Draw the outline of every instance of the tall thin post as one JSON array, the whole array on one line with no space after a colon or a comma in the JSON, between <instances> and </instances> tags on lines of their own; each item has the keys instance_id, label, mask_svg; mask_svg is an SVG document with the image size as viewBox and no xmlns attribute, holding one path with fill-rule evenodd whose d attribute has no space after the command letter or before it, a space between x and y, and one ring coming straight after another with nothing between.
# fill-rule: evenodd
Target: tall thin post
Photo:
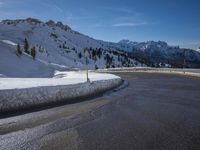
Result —
<instances>
[{"instance_id":1,"label":"tall thin post","mask_svg":"<svg viewBox=\"0 0 200 150\"><path fill-rule=\"evenodd\" d=\"M184 48L184 57L183 68L186 68L186 50Z\"/></svg>"},{"instance_id":2,"label":"tall thin post","mask_svg":"<svg viewBox=\"0 0 200 150\"><path fill-rule=\"evenodd\" d=\"M86 76L87 82L89 82L88 71L88 59L86 55Z\"/></svg>"},{"instance_id":3,"label":"tall thin post","mask_svg":"<svg viewBox=\"0 0 200 150\"><path fill-rule=\"evenodd\" d=\"M86 61L86 81L89 82L90 82L88 72L88 54L89 56L88 52L89 53L87 48L85 48L84 51L84 53Z\"/></svg>"}]
</instances>

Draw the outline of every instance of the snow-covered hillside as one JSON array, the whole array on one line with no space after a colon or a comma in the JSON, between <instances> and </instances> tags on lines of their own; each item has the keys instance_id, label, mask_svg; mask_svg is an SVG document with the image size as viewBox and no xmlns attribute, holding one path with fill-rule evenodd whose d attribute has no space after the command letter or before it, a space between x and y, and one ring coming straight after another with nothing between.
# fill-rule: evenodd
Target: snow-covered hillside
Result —
<instances>
[{"instance_id":1,"label":"snow-covered hillside","mask_svg":"<svg viewBox=\"0 0 200 150\"><path fill-rule=\"evenodd\" d=\"M21 56L17 56L16 53L15 46L13 45L7 44L0 41L0 72L1 76L16 77L46 77L53 76L54 72L54 70L57 68L52 65L46 63L46 64L37 60L33 61L33 60L29 55L25 54L24 54Z\"/></svg>"},{"instance_id":2,"label":"snow-covered hillside","mask_svg":"<svg viewBox=\"0 0 200 150\"><path fill-rule=\"evenodd\" d=\"M88 61L90 69L110 67L133 66L142 66L142 64L138 62L133 59L128 57L127 53L116 50L116 48L109 48L102 45L102 42L89 37L72 30L68 25L64 25L60 22L55 22L51 20L45 23L41 21L36 19L29 18L24 20L5 20L0 23L0 52L1 50L0 59L0 74L7 76L33 76L33 77L37 76L41 77L52 74L52 70L76 69L74 68L84 69L86 66L85 53L84 49L87 48L88 54ZM31 54L31 49L35 49L36 53L35 59L32 59ZM27 53L25 53L25 38L28 44L28 48ZM21 55L17 50L19 46L22 53Z\"/></svg>"}]
</instances>

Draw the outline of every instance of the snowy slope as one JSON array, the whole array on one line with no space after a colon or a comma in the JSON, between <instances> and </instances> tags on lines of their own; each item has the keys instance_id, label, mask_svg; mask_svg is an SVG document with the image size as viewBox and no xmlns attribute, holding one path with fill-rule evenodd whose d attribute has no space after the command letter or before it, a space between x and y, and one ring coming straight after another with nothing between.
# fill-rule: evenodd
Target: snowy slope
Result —
<instances>
[{"instance_id":1,"label":"snowy slope","mask_svg":"<svg viewBox=\"0 0 200 150\"><path fill-rule=\"evenodd\" d=\"M15 49L13 45L9 45L4 43L0 41L0 73L4 75L4 76L13 77L46 77L53 76L55 68L55 67L52 66L41 62L36 60L37 61L33 61L33 60L31 57L24 54L21 56L20 57L16 55L16 53Z\"/></svg>"}]
</instances>

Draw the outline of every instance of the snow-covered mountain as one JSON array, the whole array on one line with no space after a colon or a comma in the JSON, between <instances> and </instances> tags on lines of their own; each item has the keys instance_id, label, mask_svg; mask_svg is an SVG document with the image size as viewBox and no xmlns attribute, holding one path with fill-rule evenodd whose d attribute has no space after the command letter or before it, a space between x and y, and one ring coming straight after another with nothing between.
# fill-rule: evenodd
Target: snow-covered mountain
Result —
<instances>
[{"instance_id":1,"label":"snow-covered mountain","mask_svg":"<svg viewBox=\"0 0 200 150\"><path fill-rule=\"evenodd\" d=\"M150 41L144 42L138 43L140 42L135 42L127 40L122 40L117 43L122 47L124 47L126 51L131 51L129 52L133 51L133 48L138 49L144 50L147 49L156 49L165 50L169 47L167 43L162 41L154 42L156 41Z\"/></svg>"},{"instance_id":2,"label":"snow-covered mountain","mask_svg":"<svg viewBox=\"0 0 200 150\"><path fill-rule=\"evenodd\" d=\"M199 52L200 52L200 47L196 50Z\"/></svg>"},{"instance_id":3,"label":"snow-covered mountain","mask_svg":"<svg viewBox=\"0 0 200 150\"><path fill-rule=\"evenodd\" d=\"M179 46L170 46L165 42L161 41L155 42L156 41L139 42L135 42L127 40L122 40L117 43L111 43L107 46L130 52L132 58L134 58L142 63L146 64L147 66L156 67L164 66L179 67L200 68L200 51L189 49L179 48Z\"/></svg>"},{"instance_id":4,"label":"snow-covered mountain","mask_svg":"<svg viewBox=\"0 0 200 150\"><path fill-rule=\"evenodd\" d=\"M55 22L51 20L47 22L43 22L37 19L29 18L28 19L8 20L4 20L0 22L0 72L1 76L15 76L42 77L51 76L55 70L64 70L83 69L86 67L85 50L86 48L88 52L88 61L90 69L110 67L147 66L162 66L183 67L183 61L185 66L190 67L200 67L200 53L196 51L188 49L181 49L178 47L174 47L170 46L165 42L160 41L156 42L152 41L144 42L134 42L127 40L123 40L117 43L101 41L97 40L73 30L68 26L63 24L62 22Z\"/></svg>"},{"instance_id":5,"label":"snow-covered mountain","mask_svg":"<svg viewBox=\"0 0 200 150\"><path fill-rule=\"evenodd\" d=\"M30 76L32 73L32 76L38 76L38 75L42 77L54 73L47 71L49 73L43 73L46 72L44 68L48 68L48 70L53 70L74 69L76 68L83 69L87 66L85 64L86 62L84 49L87 48L89 67L90 69L110 67L133 66L142 66L142 64L128 56L127 52L120 51L115 48L109 48L103 45L105 42L97 40L77 32L73 30L68 26L61 23L63 22L55 22L51 20L47 22L43 22L39 20L30 18L23 20L4 20L0 22L0 52L1 50L0 59L0 74L7 76ZM31 49L35 49L36 53L35 59L31 59ZM28 50L25 52L25 38L28 45ZM19 47L23 54L19 54Z\"/></svg>"}]
</instances>

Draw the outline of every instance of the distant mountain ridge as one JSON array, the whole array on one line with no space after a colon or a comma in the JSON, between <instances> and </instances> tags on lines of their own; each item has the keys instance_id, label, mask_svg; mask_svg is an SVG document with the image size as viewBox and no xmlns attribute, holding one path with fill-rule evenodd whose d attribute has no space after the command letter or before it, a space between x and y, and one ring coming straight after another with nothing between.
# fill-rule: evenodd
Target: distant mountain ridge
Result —
<instances>
[{"instance_id":1,"label":"distant mountain ridge","mask_svg":"<svg viewBox=\"0 0 200 150\"><path fill-rule=\"evenodd\" d=\"M148 65L148 66L157 67L159 63L165 63L169 64L173 67L182 67L195 68L199 68L200 66L200 53L198 50L194 50L185 48L181 48L178 46L169 46L166 42L162 41L154 42L156 41L138 42L134 42L127 40L123 40L119 42L118 43L118 47L132 53L133 56L138 60Z\"/></svg>"}]
</instances>

